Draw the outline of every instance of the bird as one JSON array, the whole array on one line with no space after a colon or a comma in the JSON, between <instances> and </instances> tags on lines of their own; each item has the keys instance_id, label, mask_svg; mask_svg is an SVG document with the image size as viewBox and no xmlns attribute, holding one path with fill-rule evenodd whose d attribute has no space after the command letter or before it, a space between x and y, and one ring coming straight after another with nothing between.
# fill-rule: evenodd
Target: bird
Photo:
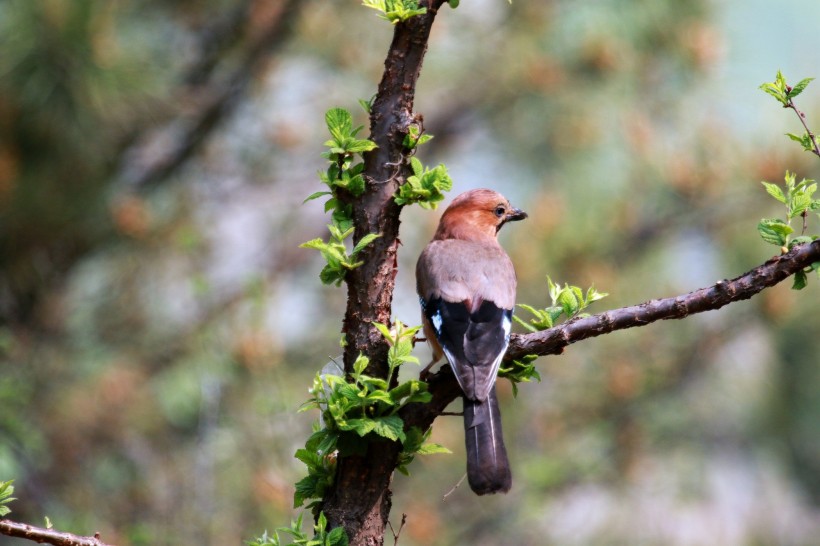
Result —
<instances>
[{"instance_id":1,"label":"bird","mask_svg":"<svg viewBox=\"0 0 820 546\"><path fill-rule=\"evenodd\" d=\"M495 384L498 371L509 343L517 281L512 261L499 243L497 237L499 231L507 222L527 219L526 212L512 206L504 196L490 189L473 189L458 195L444 211L432 239L422 252L416 265L416 284L422 311L423 332L432 349L432 360L426 371L445 356L463 393L464 420L468 484L477 495L509 492L512 482L511 471L503 438Z\"/></svg>"}]
</instances>

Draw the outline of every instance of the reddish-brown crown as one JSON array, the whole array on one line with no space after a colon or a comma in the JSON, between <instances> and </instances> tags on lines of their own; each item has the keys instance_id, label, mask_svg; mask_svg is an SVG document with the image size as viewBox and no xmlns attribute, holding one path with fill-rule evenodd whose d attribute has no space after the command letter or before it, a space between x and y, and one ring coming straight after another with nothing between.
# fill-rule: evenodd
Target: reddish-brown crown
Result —
<instances>
[{"instance_id":1,"label":"reddish-brown crown","mask_svg":"<svg viewBox=\"0 0 820 546\"><path fill-rule=\"evenodd\" d=\"M495 242L498 231L506 222L525 219L528 215L519 209L512 207L507 199L498 192L487 189L474 189L463 193L456 197L444 212L440 220L434 239L490 240Z\"/></svg>"}]
</instances>

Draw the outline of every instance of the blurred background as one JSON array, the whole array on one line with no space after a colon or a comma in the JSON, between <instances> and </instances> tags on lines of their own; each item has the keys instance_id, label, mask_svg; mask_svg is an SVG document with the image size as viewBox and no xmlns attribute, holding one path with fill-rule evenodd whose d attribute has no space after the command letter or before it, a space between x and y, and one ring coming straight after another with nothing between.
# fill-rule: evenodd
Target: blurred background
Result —
<instances>
[{"instance_id":1,"label":"blurred background","mask_svg":"<svg viewBox=\"0 0 820 546\"><path fill-rule=\"evenodd\" d=\"M293 457L317 415L297 413L315 372L337 353L346 290L319 284L320 256L297 245L326 232L321 202L301 200L319 189L325 110L341 105L368 123L356 100L374 94L393 29L356 0L220 0L194 1L6 0L0 4L0 480L15 478L14 519L87 535L99 530L106 542L125 545L236 544L291 521L293 484L305 470ZM446 163L459 191L488 185L531 214L501 234L520 275L519 302L548 305L546 277L611 293L593 312L687 292L745 272L776 253L755 232L758 219L784 215L759 181L781 182L787 168L806 178L820 178L820 162L782 134L803 131L796 117L756 88L781 69L791 83L820 73L820 54L814 44L820 7L816 1L677 0L464 0L456 11L444 7L435 24L415 103L434 139L418 153L426 164ZM515 473L509 495L478 499L465 486L441 500L464 473L462 420L442 417L433 436L456 453L417 458L410 477L394 477L393 526L407 513L401 545L814 545L820 535L820 327L817 278L802 293L789 290L790 282L723 310L596 338L539 361L543 382L523 385L517 399L505 381L501 388L505 434ZM412 269L440 214L415 207L404 210L395 316L410 325L419 323ZM797 99L813 127L820 130L820 83ZM28 544L1 537L0 544Z\"/></svg>"}]
</instances>

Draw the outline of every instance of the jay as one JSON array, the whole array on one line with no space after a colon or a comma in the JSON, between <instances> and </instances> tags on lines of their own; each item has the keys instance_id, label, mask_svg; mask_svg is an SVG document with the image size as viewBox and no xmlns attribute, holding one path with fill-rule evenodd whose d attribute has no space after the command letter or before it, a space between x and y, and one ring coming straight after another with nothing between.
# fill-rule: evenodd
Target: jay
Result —
<instances>
[{"instance_id":1,"label":"jay","mask_svg":"<svg viewBox=\"0 0 820 546\"><path fill-rule=\"evenodd\" d=\"M434 237L420 255L416 270L417 289L421 303L423 329L433 351L433 359L428 369L445 355L463 392L464 418L468 479L471 489L478 495L508 491L511 486L511 472L503 440L495 383L499 367L508 346L516 291L516 275L512 262L498 242L497 233L506 222L525 219L527 214L511 205L500 193L486 189L476 189L458 195L443 214Z\"/></svg>"}]
</instances>

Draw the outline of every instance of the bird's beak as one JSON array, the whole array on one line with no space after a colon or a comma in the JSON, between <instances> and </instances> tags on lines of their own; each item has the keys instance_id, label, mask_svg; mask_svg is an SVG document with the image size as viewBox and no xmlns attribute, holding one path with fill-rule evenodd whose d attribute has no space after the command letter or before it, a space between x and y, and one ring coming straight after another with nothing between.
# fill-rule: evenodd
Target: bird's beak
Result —
<instances>
[{"instance_id":1,"label":"bird's beak","mask_svg":"<svg viewBox=\"0 0 820 546\"><path fill-rule=\"evenodd\" d=\"M528 217L528 214L522 210L517 208L512 208L508 213L506 217L506 221L517 221L525 219Z\"/></svg>"}]
</instances>

